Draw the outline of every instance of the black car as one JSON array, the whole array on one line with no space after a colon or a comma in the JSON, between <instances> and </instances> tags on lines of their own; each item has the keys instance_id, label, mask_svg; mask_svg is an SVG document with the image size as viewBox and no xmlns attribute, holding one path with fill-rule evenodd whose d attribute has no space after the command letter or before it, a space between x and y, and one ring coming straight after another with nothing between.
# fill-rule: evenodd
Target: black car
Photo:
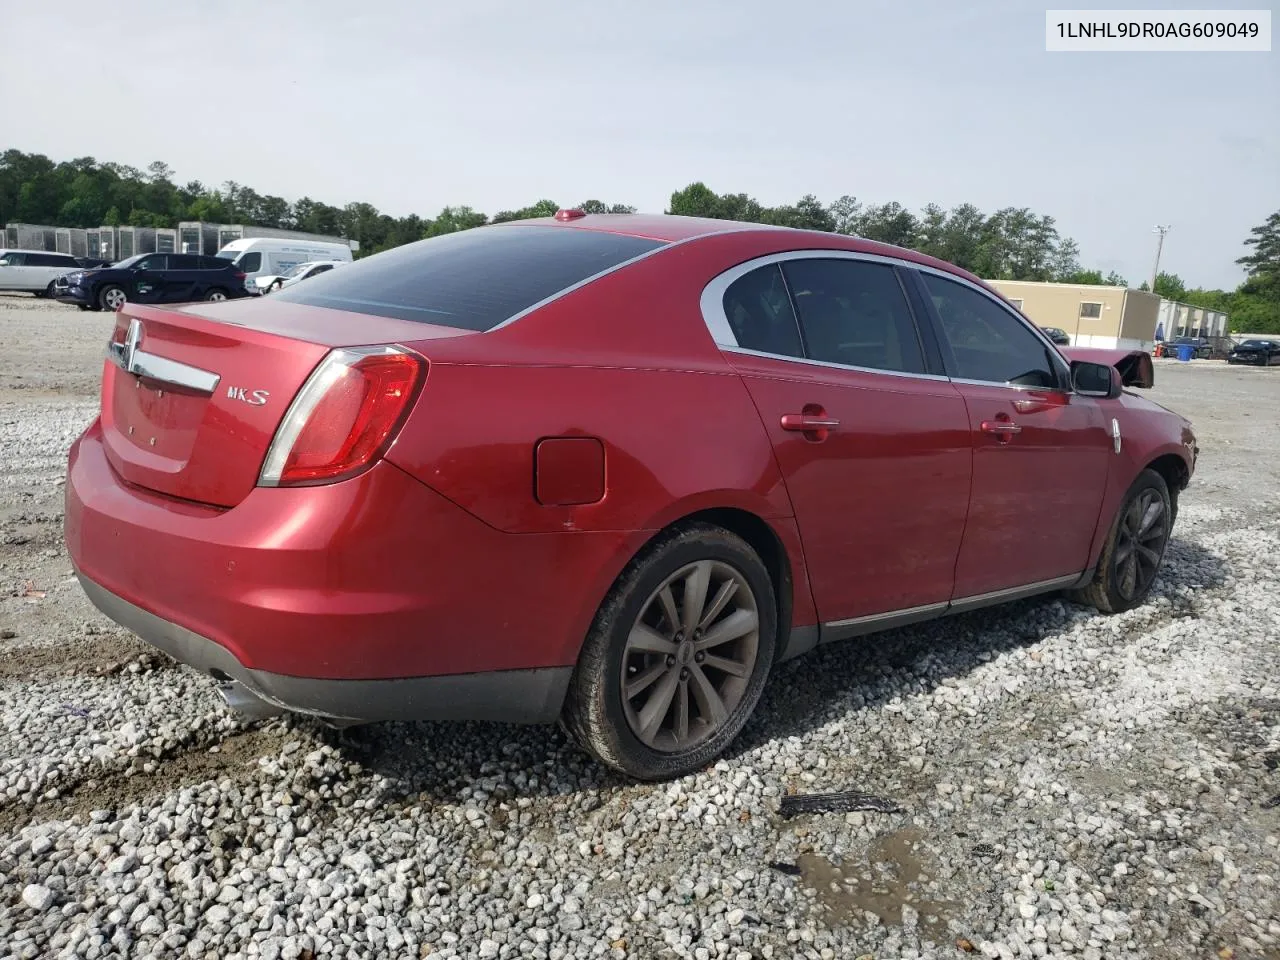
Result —
<instances>
[{"instance_id":1,"label":"black car","mask_svg":"<svg viewBox=\"0 0 1280 960\"><path fill-rule=\"evenodd\" d=\"M1064 330L1054 327L1045 327L1041 329L1055 345L1070 346L1071 342L1069 335Z\"/></svg>"},{"instance_id":2,"label":"black car","mask_svg":"<svg viewBox=\"0 0 1280 960\"><path fill-rule=\"evenodd\" d=\"M1211 359L1213 354L1213 345L1209 339L1202 337L1181 336L1166 343L1164 352L1166 356L1177 356L1179 347L1190 346L1194 348L1193 358L1198 359Z\"/></svg>"},{"instance_id":3,"label":"black car","mask_svg":"<svg viewBox=\"0 0 1280 960\"><path fill-rule=\"evenodd\" d=\"M170 253L145 253L126 259L110 267L73 272L58 279L53 295L58 301L77 304L82 309L115 311L125 302L148 303L182 303L201 300L224 300L247 296L244 272L227 260L211 256Z\"/></svg>"},{"instance_id":4,"label":"black car","mask_svg":"<svg viewBox=\"0 0 1280 960\"><path fill-rule=\"evenodd\" d=\"M1276 363L1280 363L1280 341L1275 341L1264 339L1250 339L1242 342L1233 348L1227 358L1228 363L1243 363L1267 366Z\"/></svg>"}]
</instances>

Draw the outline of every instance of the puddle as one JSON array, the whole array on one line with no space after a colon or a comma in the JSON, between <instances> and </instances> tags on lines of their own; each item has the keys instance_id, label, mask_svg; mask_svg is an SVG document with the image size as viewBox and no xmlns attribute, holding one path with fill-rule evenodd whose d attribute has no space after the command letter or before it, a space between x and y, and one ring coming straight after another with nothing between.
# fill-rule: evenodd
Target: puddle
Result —
<instances>
[{"instance_id":1,"label":"puddle","mask_svg":"<svg viewBox=\"0 0 1280 960\"><path fill-rule=\"evenodd\" d=\"M918 929L925 938L940 942L948 938L947 922L956 905L948 901L925 900L919 897L918 885L929 879L918 851L922 838L919 830L909 828L885 835L873 841L862 861L849 860L837 865L816 854L804 854L796 859L802 882L814 890L833 924L862 925L866 920L866 913L872 913L886 926L902 926L902 908L909 905L919 913Z\"/></svg>"}]
</instances>

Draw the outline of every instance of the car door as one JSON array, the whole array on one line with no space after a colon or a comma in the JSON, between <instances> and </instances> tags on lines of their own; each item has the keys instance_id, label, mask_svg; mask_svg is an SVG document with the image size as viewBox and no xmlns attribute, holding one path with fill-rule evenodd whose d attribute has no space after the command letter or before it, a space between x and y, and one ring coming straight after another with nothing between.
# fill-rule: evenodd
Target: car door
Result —
<instances>
[{"instance_id":1,"label":"car door","mask_svg":"<svg viewBox=\"0 0 1280 960\"><path fill-rule=\"evenodd\" d=\"M198 255L182 254L168 254L163 280L164 289L161 302L172 303L183 303L203 299L204 280L209 274L199 269L201 259Z\"/></svg>"},{"instance_id":2,"label":"car door","mask_svg":"<svg viewBox=\"0 0 1280 960\"><path fill-rule=\"evenodd\" d=\"M0 290L26 290L25 266L27 254L23 252L13 251L6 251L0 258Z\"/></svg>"},{"instance_id":3,"label":"car door","mask_svg":"<svg viewBox=\"0 0 1280 960\"><path fill-rule=\"evenodd\" d=\"M128 301L139 303L156 303L165 302L166 292L166 273L168 262L168 254L151 253L145 256L132 265L128 273L128 278L125 283Z\"/></svg>"},{"instance_id":4,"label":"car door","mask_svg":"<svg viewBox=\"0 0 1280 960\"><path fill-rule=\"evenodd\" d=\"M765 258L735 268L713 281L703 296L703 316L752 397L770 438L793 505L824 639L833 639L889 622L937 612L950 598L967 505L970 461L967 414L958 392L927 358L894 261L839 252L807 251Z\"/></svg>"},{"instance_id":5,"label":"car door","mask_svg":"<svg viewBox=\"0 0 1280 960\"><path fill-rule=\"evenodd\" d=\"M1099 399L1079 396L1070 389L1070 369L1055 348L1016 313L979 286L949 274L922 269L916 275L929 297L946 364L967 407L973 454L968 518L956 568L954 597L957 601L1078 576L1086 567L1106 485L1112 441L1110 422Z\"/></svg>"}]
</instances>

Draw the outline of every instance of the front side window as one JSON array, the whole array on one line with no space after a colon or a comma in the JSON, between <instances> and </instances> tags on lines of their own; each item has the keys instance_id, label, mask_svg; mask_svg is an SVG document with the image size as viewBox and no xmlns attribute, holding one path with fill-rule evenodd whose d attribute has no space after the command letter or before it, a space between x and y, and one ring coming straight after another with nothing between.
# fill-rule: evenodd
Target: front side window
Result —
<instances>
[{"instance_id":1,"label":"front side window","mask_svg":"<svg viewBox=\"0 0 1280 960\"><path fill-rule=\"evenodd\" d=\"M799 358L803 356L797 320L779 264L770 264L747 273L730 284L723 297L723 308L738 345L742 348L774 355Z\"/></svg>"},{"instance_id":2,"label":"front side window","mask_svg":"<svg viewBox=\"0 0 1280 960\"><path fill-rule=\"evenodd\" d=\"M943 330L956 362L956 376L962 379L1056 389L1062 385L1049 347L1012 313L972 287L929 273L921 272L921 276L938 312Z\"/></svg>"},{"instance_id":3,"label":"front side window","mask_svg":"<svg viewBox=\"0 0 1280 960\"><path fill-rule=\"evenodd\" d=\"M244 254L237 264L241 271L247 273L254 273L260 271L262 266L262 253L257 251Z\"/></svg>"},{"instance_id":4,"label":"front side window","mask_svg":"<svg viewBox=\"0 0 1280 960\"><path fill-rule=\"evenodd\" d=\"M135 269L142 270L165 270L167 265L167 259L166 255L156 254L150 254L144 256L136 262Z\"/></svg>"},{"instance_id":5,"label":"front side window","mask_svg":"<svg viewBox=\"0 0 1280 960\"><path fill-rule=\"evenodd\" d=\"M21 253L9 253L0 258L0 266L20 266L25 264L26 255Z\"/></svg>"},{"instance_id":6,"label":"front side window","mask_svg":"<svg viewBox=\"0 0 1280 960\"><path fill-rule=\"evenodd\" d=\"M1102 304L1097 302L1081 302L1080 307L1080 317L1084 319L1095 319L1101 317L1102 308Z\"/></svg>"},{"instance_id":7,"label":"front side window","mask_svg":"<svg viewBox=\"0 0 1280 960\"><path fill-rule=\"evenodd\" d=\"M782 269L798 313L808 359L872 369L923 374L924 362L912 315L894 268L886 264L844 259L802 259L788 261Z\"/></svg>"}]
</instances>

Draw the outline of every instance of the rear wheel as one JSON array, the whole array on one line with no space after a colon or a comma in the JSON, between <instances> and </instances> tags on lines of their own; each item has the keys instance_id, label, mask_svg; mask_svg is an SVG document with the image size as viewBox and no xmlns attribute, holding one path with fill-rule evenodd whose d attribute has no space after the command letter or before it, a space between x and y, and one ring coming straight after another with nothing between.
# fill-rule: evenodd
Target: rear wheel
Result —
<instances>
[{"instance_id":1,"label":"rear wheel","mask_svg":"<svg viewBox=\"0 0 1280 960\"><path fill-rule=\"evenodd\" d=\"M223 301L227 299L227 295L225 291L220 289L213 289L207 293L204 299L207 301Z\"/></svg>"},{"instance_id":2,"label":"rear wheel","mask_svg":"<svg viewBox=\"0 0 1280 960\"><path fill-rule=\"evenodd\" d=\"M107 284L99 291L97 299L101 309L114 312L120 309L127 301L127 297L123 288L115 284Z\"/></svg>"},{"instance_id":3,"label":"rear wheel","mask_svg":"<svg viewBox=\"0 0 1280 960\"><path fill-rule=\"evenodd\" d=\"M606 765L639 779L664 779L698 770L717 757L739 733L759 699L774 657L778 635L774 589L762 561L743 540L722 528L698 524L666 534L627 567L598 612L579 659L564 708L563 725L585 749Z\"/></svg>"},{"instance_id":4,"label":"rear wheel","mask_svg":"<svg viewBox=\"0 0 1280 960\"><path fill-rule=\"evenodd\" d=\"M1121 505L1104 548L1092 583L1075 593L1075 598L1106 613L1119 613L1137 606L1145 600L1161 567L1175 516L1175 508L1165 481L1159 473L1149 469L1142 472L1127 493Z\"/></svg>"}]
</instances>

